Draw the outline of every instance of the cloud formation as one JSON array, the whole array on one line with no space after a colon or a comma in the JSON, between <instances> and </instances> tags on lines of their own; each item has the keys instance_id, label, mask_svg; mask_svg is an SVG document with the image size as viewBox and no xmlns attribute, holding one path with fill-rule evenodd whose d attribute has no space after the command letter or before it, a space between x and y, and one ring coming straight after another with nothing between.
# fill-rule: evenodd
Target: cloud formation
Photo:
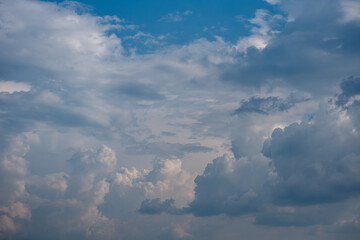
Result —
<instances>
[{"instance_id":1,"label":"cloud formation","mask_svg":"<svg viewBox=\"0 0 360 240\"><path fill-rule=\"evenodd\" d=\"M30 0L2 1L0 11L0 202L0 239L233 239L259 239L265 235L272 239L281 239L292 235L294 239L356 239L359 234L360 136L359 7L356 1L330 0L310 1L274 0L248 5L255 8L236 23L235 17L242 13L232 8L227 17L242 30L234 30L223 18L215 28L228 31L208 31L208 38L201 38L203 32L193 34L183 46L174 39L178 36L145 31L145 23L110 15L98 16L95 8L73 1L57 2ZM183 5L183 10L172 9L158 22L158 16L152 16L159 25L165 26L205 24L197 27L211 26L206 22L188 22L186 18L200 18L202 13ZM240 34L229 41L227 33ZM229 10L229 2L221 6Z\"/></svg>"},{"instance_id":2,"label":"cloud formation","mask_svg":"<svg viewBox=\"0 0 360 240\"><path fill-rule=\"evenodd\" d=\"M252 97L248 100L242 102L241 106L237 109L235 111L236 114L239 114L249 112L254 112L262 114L268 114L272 112L279 112L286 111L292 107L293 107L294 103L288 100L280 99L278 98L280 97L272 97L262 98Z\"/></svg>"},{"instance_id":3,"label":"cloud formation","mask_svg":"<svg viewBox=\"0 0 360 240\"><path fill-rule=\"evenodd\" d=\"M160 202L156 200L147 200L143 202L142 208L146 206L144 213L162 213L175 214L182 211L182 214L193 214L197 216L207 216L223 214L232 216L250 214L255 216L254 224L277 226L308 226L320 224L331 225L339 224L344 221L341 212L351 208L348 202L358 201L360 192L360 180L359 176L360 162L358 122L353 120L350 112L329 102L321 104L313 120L290 124L283 128L276 128L268 139L264 142L262 152L265 157L257 156L236 158L227 156L214 159L212 163L209 163L203 173L195 178L195 199L190 203L188 208L174 210L171 201ZM345 86L357 84L357 79L349 78L341 84L342 93L335 98L336 102L344 98L347 93ZM352 86L350 96L356 96L360 95ZM357 103L355 102L348 106L350 110Z\"/></svg>"}]
</instances>

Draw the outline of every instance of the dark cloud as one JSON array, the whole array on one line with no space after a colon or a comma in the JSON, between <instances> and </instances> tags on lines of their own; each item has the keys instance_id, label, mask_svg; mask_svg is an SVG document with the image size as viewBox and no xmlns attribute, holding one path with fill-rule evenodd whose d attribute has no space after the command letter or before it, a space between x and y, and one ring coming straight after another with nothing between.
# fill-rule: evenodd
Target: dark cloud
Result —
<instances>
[{"instance_id":1,"label":"dark cloud","mask_svg":"<svg viewBox=\"0 0 360 240\"><path fill-rule=\"evenodd\" d=\"M124 95L131 98L145 100L161 100L165 99L165 96L157 92L155 88L144 84L136 83L128 83L120 86L114 90L116 93Z\"/></svg>"},{"instance_id":2,"label":"dark cloud","mask_svg":"<svg viewBox=\"0 0 360 240\"><path fill-rule=\"evenodd\" d=\"M331 113L324 113L324 116L317 116L314 124L304 123L299 124L295 123L283 129L275 129L271 138L265 141L263 151L264 155L271 158L276 170L277 178L274 182L269 183L274 199L275 203L289 205L303 205L320 204L330 202L340 201L356 195L360 193L360 178L358 173L360 170L360 139L358 135L351 132L351 129L344 128L337 126L335 121Z\"/></svg>"},{"instance_id":3,"label":"dark cloud","mask_svg":"<svg viewBox=\"0 0 360 240\"><path fill-rule=\"evenodd\" d=\"M168 199L164 201L161 201L159 197L155 199L146 199L142 202L140 207L139 212L143 214L160 214L164 212L164 213L176 215L186 213L186 210L176 208L174 205L175 200L173 199Z\"/></svg>"},{"instance_id":4,"label":"dark cloud","mask_svg":"<svg viewBox=\"0 0 360 240\"><path fill-rule=\"evenodd\" d=\"M253 212L257 212L260 208L260 200L258 196L258 182L260 178L266 178L266 172L262 172L262 167L260 162L252 162L245 159L236 160L227 156L225 156L220 158L214 159L212 163L208 164L202 175L198 176L195 180L196 185L195 190L195 200L190 203L190 211L197 216L207 216L216 215L224 213L228 215L239 215ZM256 170L259 178L255 179L253 174L255 173ZM243 182L243 179L247 179L247 183ZM262 177L259 176L263 173ZM260 166L254 166L258 164Z\"/></svg>"},{"instance_id":5,"label":"dark cloud","mask_svg":"<svg viewBox=\"0 0 360 240\"><path fill-rule=\"evenodd\" d=\"M224 214L234 216L257 212L262 209L262 205L258 190L260 190L264 178L267 178L267 162L255 159L249 160L245 158L237 160L227 155L214 159L213 162L208 164L203 174L198 176L195 180L196 185L195 189L195 199L189 205L189 207L181 208L176 208L172 199L161 202L160 199L148 199L141 204L140 212L155 214L165 213L172 214L192 214L203 217Z\"/></svg>"},{"instance_id":6,"label":"dark cloud","mask_svg":"<svg viewBox=\"0 0 360 240\"><path fill-rule=\"evenodd\" d=\"M235 114L239 114L248 112L253 112L263 114L268 114L274 112L281 112L286 111L295 105L294 104L294 103L290 101L282 99L278 97L270 97L264 98L256 97L252 97L248 100L243 101L240 107L236 110L235 109Z\"/></svg>"},{"instance_id":7,"label":"dark cloud","mask_svg":"<svg viewBox=\"0 0 360 240\"><path fill-rule=\"evenodd\" d=\"M307 0L300 3L293 1L281 1L281 6L288 15L289 19L293 18L293 21L288 21L280 33L274 35L266 47L261 51L249 47L245 65L242 60L238 65L224 67L223 80L235 83L257 87L267 84L272 85L286 85L311 92L317 94L322 94L333 89L330 88L341 79L351 74L357 75L360 74L358 67L360 63L358 38L359 39L360 26L358 20L350 21L343 21L345 13L342 6L343 1L327 0L323 0L319 1L314 5L313 1Z\"/></svg>"},{"instance_id":8,"label":"dark cloud","mask_svg":"<svg viewBox=\"0 0 360 240\"><path fill-rule=\"evenodd\" d=\"M342 91L340 95L338 95L336 102L337 105L340 106L344 106L350 99L350 98L360 94L360 78L350 77L349 78L343 81L340 86Z\"/></svg>"}]
</instances>

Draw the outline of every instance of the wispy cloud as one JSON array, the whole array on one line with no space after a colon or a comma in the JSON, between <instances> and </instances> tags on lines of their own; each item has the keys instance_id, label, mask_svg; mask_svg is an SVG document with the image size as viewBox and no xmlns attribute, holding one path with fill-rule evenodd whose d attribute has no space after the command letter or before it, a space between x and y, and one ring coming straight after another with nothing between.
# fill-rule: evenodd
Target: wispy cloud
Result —
<instances>
[{"instance_id":1,"label":"wispy cloud","mask_svg":"<svg viewBox=\"0 0 360 240\"><path fill-rule=\"evenodd\" d=\"M184 20L184 16L185 17L192 14L193 12L189 10L188 10L184 12L175 11L177 12L173 13L169 13L166 15L160 18L159 21L166 22L179 22Z\"/></svg>"}]
</instances>

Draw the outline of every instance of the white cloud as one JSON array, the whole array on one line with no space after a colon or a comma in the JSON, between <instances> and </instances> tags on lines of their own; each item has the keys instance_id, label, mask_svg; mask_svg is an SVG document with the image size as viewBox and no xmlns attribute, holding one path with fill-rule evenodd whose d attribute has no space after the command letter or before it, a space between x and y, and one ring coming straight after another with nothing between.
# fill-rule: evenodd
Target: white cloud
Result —
<instances>
[{"instance_id":1,"label":"white cloud","mask_svg":"<svg viewBox=\"0 0 360 240\"><path fill-rule=\"evenodd\" d=\"M177 204L180 206L184 206L192 200L194 196L193 190L194 186L193 182L194 176L182 169L182 164L180 159L168 159L166 160L159 160L154 163L152 171L144 169L146 170L139 171L134 168L130 169L122 168L120 172L116 173L116 177L115 182L124 186L142 189L146 198L157 198L166 199L171 197L177 200Z\"/></svg>"},{"instance_id":2,"label":"white cloud","mask_svg":"<svg viewBox=\"0 0 360 240\"><path fill-rule=\"evenodd\" d=\"M30 185L35 185L35 186L44 190L48 189L49 190L59 191L59 192L63 193L67 190L68 186L67 184L67 180L69 177L69 175L63 172L58 172L60 173L55 173L47 174L43 177L36 176L32 176L32 178L29 184Z\"/></svg>"},{"instance_id":3,"label":"white cloud","mask_svg":"<svg viewBox=\"0 0 360 240\"><path fill-rule=\"evenodd\" d=\"M24 219L30 220L31 216L31 214L30 210L26 207L25 207L23 203L19 202L12 202L10 206L6 207L2 207L0 208L0 212L2 212L8 214L11 218L15 218Z\"/></svg>"},{"instance_id":4,"label":"white cloud","mask_svg":"<svg viewBox=\"0 0 360 240\"><path fill-rule=\"evenodd\" d=\"M270 4L274 4L273 5L281 3L281 0L264 0Z\"/></svg>"},{"instance_id":5,"label":"white cloud","mask_svg":"<svg viewBox=\"0 0 360 240\"><path fill-rule=\"evenodd\" d=\"M2 178L0 182L0 190L2 194L0 196L0 227L0 237L3 235L7 236L7 232L15 232L18 228L15 222L19 219L30 220L31 215L31 211L20 201L24 199L26 195L26 191L25 187L28 174L27 162L24 157L30 148L24 143L25 138L18 136L8 140L3 139L0 145L3 149L0 148L1 153L0 158L0 174Z\"/></svg>"},{"instance_id":6,"label":"white cloud","mask_svg":"<svg viewBox=\"0 0 360 240\"><path fill-rule=\"evenodd\" d=\"M354 21L359 21L360 19L360 2L356 1L344 1L340 3L344 14L342 21L343 23Z\"/></svg>"},{"instance_id":7,"label":"white cloud","mask_svg":"<svg viewBox=\"0 0 360 240\"><path fill-rule=\"evenodd\" d=\"M166 15L160 18L159 21L168 22L179 22L183 20L183 18L180 13L181 12L176 12L174 13L169 13Z\"/></svg>"},{"instance_id":8,"label":"white cloud","mask_svg":"<svg viewBox=\"0 0 360 240\"><path fill-rule=\"evenodd\" d=\"M0 237L5 237L7 232L14 232L16 231L16 227L12 219L9 217L5 215L0 215Z\"/></svg>"},{"instance_id":9,"label":"white cloud","mask_svg":"<svg viewBox=\"0 0 360 240\"><path fill-rule=\"evenodd\" d=\"M2 92L6 92L11 94L15 92L27 92L31 90L31 86L29 84L25 83L18 82L6 81L0 81L0 93Z\"/></svg>"},{"instance_id":10,"label":"white cloud","mask_svg":"<svg viewBox=\"0 0 360 240\"><path fill-rule=\"evenodd\" d=\"M269 41L273 36L276 32L273 26L276 22L284 21L284 17L278 14L274 15L270 15L268 11L262 9L258 9L255 14L255 17L249 20L252 25L251 31L252 35L247 37L241 38L238 41L235 47L239 52L246 53L247 49L251 47L254 47L259 50L263 50L267 45ZM238 21L243 21L243 16L238 17Z\"/></svg>"}]
</instances>

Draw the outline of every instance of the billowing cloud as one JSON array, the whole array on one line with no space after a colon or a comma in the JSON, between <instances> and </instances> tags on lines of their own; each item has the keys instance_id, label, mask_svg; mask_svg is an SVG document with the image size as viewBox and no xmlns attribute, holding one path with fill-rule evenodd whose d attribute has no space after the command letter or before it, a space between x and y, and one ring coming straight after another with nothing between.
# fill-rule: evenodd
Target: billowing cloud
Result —
<instances>
[{"instance_id":1,"label":"billowing cloud","mask_svg":"<svg viewBox=\"0 0 360 240\"><path fill-rule=\"evenodd\" d=\"M356 21L346 22L341 21L345 14L340 6L344 1L330 0L318 1L315 7L312 1L303 1L300 3L285 0L280 3L280 7L287 13L287 21L282 30L278 33L273 35L264 48L260 51L254 49L247 52L246 65L241 61L231 69L226 69L222 79L243 85L258 86L269 84L270 86L274 85L284 84L300 89L315 93L332 91L331 87L335 85L339 80L351 75L360 75L359 70L357 66L359 62L358 56L359 46L356 42L359 37L359 26ZM338 64L341 60L342 64Z\"/></svg>"},{"instance_id":2,"label":"billowing cloud","mask_svg":"<svg viewBox=\"0 0 360 240\"><path fill-rule=\"evenodd\" d=\"M323 203L335 201L340 201L358 194L360 180L357 173L360 166L358 161L360 152L358 150L359 136L346 126L342 126L336 113L328 112L322 110L312 124L307 123L293 124L283 129L275 129L271 138L265 142L263 151L264 155L272 159L276 170L278 181L272 186L275 199L279 204L294 205L305 205Z\"/></svg>"},{"instance_id":3,"label":"billowing cloud","mask_svg":"<svg viewBox=\"0 0 360 240\"><path fill-rule=\"evenodd\" d=\"M173 202L169 200L162 202L156 199L144 201L141 206L141 212L149 214L161 213L176 214L193 214L197 216L207 216L223 214L232 216L241 215L251 215L255 217L254 223L260 225L283 226L308 226L320 224L327 225L337 225L345 221L350 221L351 216L345 216L344 212L350 211L352 202L356 202L360 194L360 181L359 174L360 168L359 135L357 122L352 121L352 115L342 108L335 105L330 102L321 104L315 115L311 120L291 124L283 128L276 128L270 137L264 142L262 152L266 158L255 155L247 158L241 157L237 159L232 156L225 156L214 159L212 163L208 164L202 175L195 178L195 199L185 208L174 208ZM347 91L344 86L353 84L354 79L351 78L341 84L343 93ZM354 218L359 217L355 211ZM338 100L343 95L338 95Z\"/></svg>"},{"instance_id":4,"label":"billowing cloud","mask_svg":"<svg viewBox=\"0 0 360 240\"><path fill-rule=\"evenodd\" d=\"M17 231L25 221L29 221L31 218L31 212L24 202L27 194L25 188L28 175L28 163L24 157L28 151L28 147L24 142L24 138L20 137L14 137L8 141L2 142L0 161L1 166L0 171L1 174L0 189L1 194L0 199L0 220L1 224L0 233L0 237L5 237Z\"/></svg>"},{"instance_id":5,"label":"billowing cloud","mask_svg":"<svg viewBox=\"0 0 360 240\"><path fill-rule=\"evenodd\" d=\"M259 195L262 183L269 177L268 162L264 159L247 159L245 158L236 160L232 157L224 156L223 157L214 159L212 163L208 164L203 174L197 177L195 180L196 185L195 190L195 200L190 205L191 212L198 216L204 216L217 215L223 213L230 215L239 215L259 211L261 206L261 201Z\"/></svg>"},{"instance_id":6,"label":"billowing cloud","mask_svg":"<svg viewBox=\"0 0 360 240\"><path fill-rule=\"evenodd\" d=\"M275 239L287 237L290 231L294 239L314 238L319 239L355 239L359 232L360 141L359 32L358 2L354 1L332 0L309 1L267 0L251 12L241 15L241 22L234 22L234 16L242 14L236 10L227 17L236 24L244 24L239 31L220 23L214 29L229 29L207 39L196 33L183 45L174 38L187 35L178 31L178 36L145 31L145 26L152 23L124 19L120 16L97 16L96 8L72 1L58 2L31 0L2 1L0 11L0 239L91 239L259 239L265 235ZM184 20L203 16L195 8L184 6L177 12L173 9L158 22L160 15L152 16L158 25L169 26L185 24L194 25ZM227 34L234 34L230 42Z\"/></svg>"}]
</instances>

